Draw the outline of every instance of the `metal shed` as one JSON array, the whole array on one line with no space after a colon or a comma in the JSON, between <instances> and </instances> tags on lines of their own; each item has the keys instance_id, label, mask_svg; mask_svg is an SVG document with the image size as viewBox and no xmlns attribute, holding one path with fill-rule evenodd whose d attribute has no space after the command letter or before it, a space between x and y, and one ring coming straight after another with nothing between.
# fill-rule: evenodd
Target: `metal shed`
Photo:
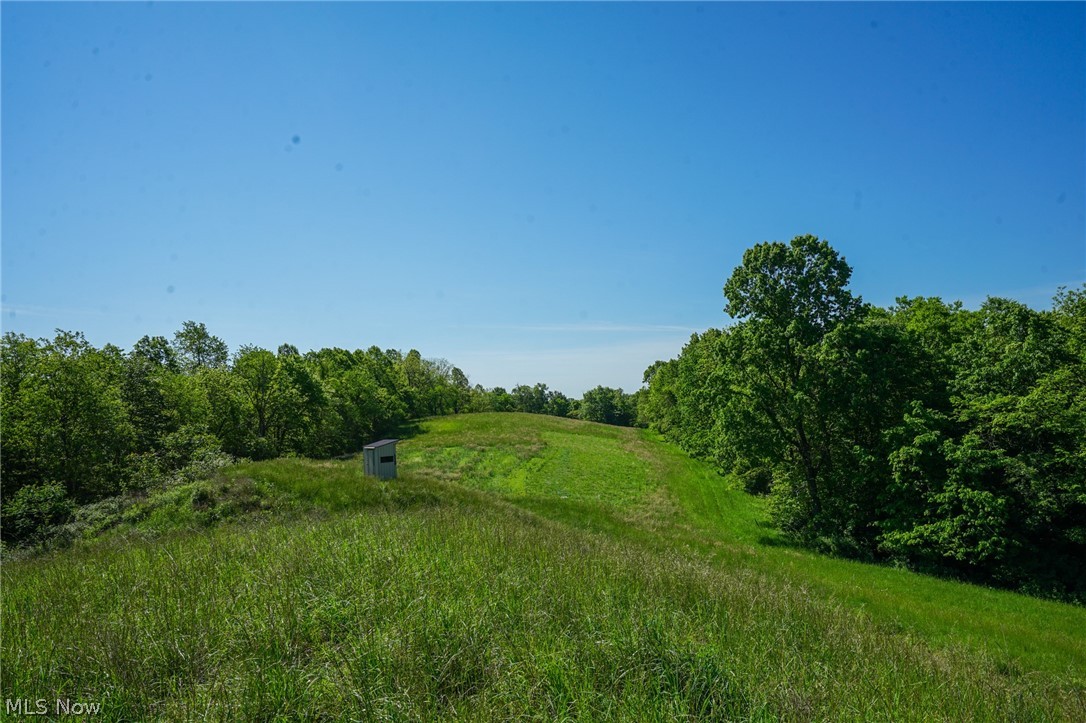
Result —
<instances>
[{"instance_id":1,"label":"metal shed","mask_svg":"<svg viewBox=\"0 0 1086 723\"><path fill-rule=\"evenodd\" d=\"M363 452L364 462L364 471L367 476L373 476L383 479L393 479L397 477L396 466L396 454L395 447L397 439L385 439L364 446Z\"/></svg>"}]
</instances>

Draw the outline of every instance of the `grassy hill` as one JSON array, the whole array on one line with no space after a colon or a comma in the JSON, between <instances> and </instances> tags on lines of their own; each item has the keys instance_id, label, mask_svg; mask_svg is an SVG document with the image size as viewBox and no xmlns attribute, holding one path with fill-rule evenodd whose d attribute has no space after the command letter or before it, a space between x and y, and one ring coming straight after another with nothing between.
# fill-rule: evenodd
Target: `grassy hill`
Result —
<instances>
[{"instance_id":1,"label":"grassy hill","mask_svg":"<svg viewBox=\"0 0 1086 723\"><path fill-rule=\"evenodd\" d=\"M360 461L281 460L229 467L213 480L175 486L123 511L94 540L45 556L3 564L2 696L102 702L102 720L167 719L269 720L561 718L667 720L684 717L733 720L1086 720L1086 609L816 555L785 546L765 522L763 505L694 460L643 431L531 415L487 414L430 419L400 445L400 480L384 482L362 477Z\"/></svg>"}]
</instances>

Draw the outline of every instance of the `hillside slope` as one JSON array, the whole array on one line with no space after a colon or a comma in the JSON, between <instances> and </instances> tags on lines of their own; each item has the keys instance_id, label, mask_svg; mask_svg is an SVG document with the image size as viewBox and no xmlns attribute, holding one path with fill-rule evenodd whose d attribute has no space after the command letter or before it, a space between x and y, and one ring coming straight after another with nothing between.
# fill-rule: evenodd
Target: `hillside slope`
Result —
<instances>
[{"instance_id":1,"label":"hillside slope","mask_svg":"<svg viewBox=\"0 0 1086 723\"><path fill-rule=\"evenodd\" d=\"M235 466L194 492L174 491L176 517L235 505L238 488L263 502L243 522L169 531L160 513L77 549L3 565L3 696L103 702L102 720L204 718L225 720L439 718L763 719L944 720L1081 719L1086 711L1086 610L787 549L766 525L760 501L733 489L712 471L642 431L530 415L491 414L430 419L400 446L401 479L385 483L361 477L359 461L284 460Z\"/></svg>"},{"instance_id":2,"label":"hillside slope","mask_svg":"<svg viewBox=\"0 0 1086 723\"><path fill-rule=\"evenodd\" d=\"M423 433L403 444L404 469L417 477L451 480L480 489L500 492L512 503L564 521L639 539L703 550L720 563L745 565L786 582L803 585L866 613L889 629L909 631L933 642L969 645L994 657L1004 667L1024 672L1042 670L1086 678L1086 610L1076 606L1039 600L1008 592L933 578L895 569L843 560L787 547L769 523L763 500L739 490L705 465L643 430L528 415L482 415L448 417L424 422Z\"/></svg>"}]
</instances>

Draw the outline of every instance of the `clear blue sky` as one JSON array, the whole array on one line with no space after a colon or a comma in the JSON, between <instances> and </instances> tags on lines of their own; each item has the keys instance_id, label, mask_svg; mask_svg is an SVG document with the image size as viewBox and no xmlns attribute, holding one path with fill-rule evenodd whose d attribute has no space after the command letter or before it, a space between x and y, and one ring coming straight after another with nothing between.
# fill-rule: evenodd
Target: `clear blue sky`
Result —
<instances>
[{"instance_id":1,"label":"clear blue sky","mask_svg":"<svg viewBox=\"0 0 1086 723\"><path fill-rule=\"evenodd\" d=\"M72 4L2 3L2 329L47 337L57 328L84 331L91 343L130 346L143 334L171 336L186 319L201 321L230 345L419 349L425 357L446 357L483 386L543 382L574 396L599 383L634 390L651 361L675 356L693 331L726 324L721 287L750 244L812 233L829 240L854 267L853 290L883 306L899 295L937 295L975 307L990 293L1046 307L1057 286L1086 280L1086 4L1056 4Z\"/></svg>"}]
</instances>

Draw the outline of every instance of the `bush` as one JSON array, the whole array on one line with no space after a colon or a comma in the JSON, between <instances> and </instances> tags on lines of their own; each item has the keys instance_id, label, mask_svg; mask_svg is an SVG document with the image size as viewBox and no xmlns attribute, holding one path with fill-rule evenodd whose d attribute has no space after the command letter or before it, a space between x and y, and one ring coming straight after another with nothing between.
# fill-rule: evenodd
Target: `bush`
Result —
<instances>
[{"instance_id":1,"label":"bush","mask_svg":"<svg viewBox=\"0 0 1086 723\"><path fill-rule=\"evenodd\" d=\"M763 496L769 494L772 487L773 479L772 471L765 467L757 467L746 470L739 475L744 489L747 493Z\"/></svg>"},{"instance_id":2,"label":"bush","mask_svg":"<svg viewBox=\"0 0 1086 723\"><path fill-rule=\"evenodd\" d=\"M212 454L221 452L221 447L218 440L200 427L188 425L176 431L163 436L161 444L161 454L165 471L179 470L200 459Z\"/></svg>"},{"instance_id":3,"label":"bush","mask_svg":"<svg viewBox=\"0 0 1086 723\"><path fill-rule=\"evenodd\" d=\"M67 495L63 485L54 481L43 484L28 485L21 488L9 499L4 500L0 513L0 532L5 543L22 544L35 544L43 541L50 535L50 528L68 521L74 509L74 503Z\"/></svg>"}]
</instances>

